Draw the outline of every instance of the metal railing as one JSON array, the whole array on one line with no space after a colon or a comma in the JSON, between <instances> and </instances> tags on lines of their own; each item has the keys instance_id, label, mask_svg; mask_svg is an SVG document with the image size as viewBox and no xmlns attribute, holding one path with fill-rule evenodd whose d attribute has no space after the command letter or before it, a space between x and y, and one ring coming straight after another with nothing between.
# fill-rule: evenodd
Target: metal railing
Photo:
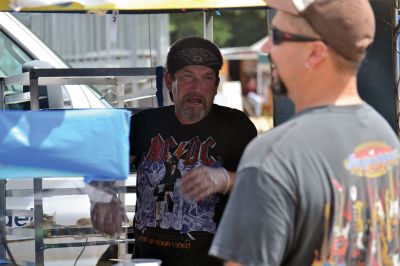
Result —
<instances>
[{"instance_id":1,"label":"metal railing","mask_svg":"<svg viewBox=\"0 0 400 266\"><path fill-rule=\"evenodd\" d=\"M63 69L31 69L27 72L15 76L0 78L0 95L3 99L0 103L0 110L4 110L7 104L25 102L30 102L30 110L39 110L39 86L48 85L112 85L117 86L117 95L118 107L124 107L124 84L148 78L156 78L156 88L148 90L147 93L156 97L159 106L163 105L163 67L155 67L153 68L85 68ZM42 189L42 178L34 178L33 183L34 208L33 213L34 220L35 260L35 265L44 265L44 250L51 248L70 247L97 245L103 245L132 242L133 240L93 241L88 242L45 244L44 239L47 235L44 230L42 222L37 221L43 221L43 197L72 194L85 194L82 190L69 188L65 189ZM27 196L30 192L26 190L6 190L6 180L0 180L0 202L1 218L14 212L6 209L6 198L12 196ZM29 86L29 92L20 93L11 95L5 95L6 86L17 85ZM124 193L136 193L135 188L124 188L119 187L118 191ZM49 235L57 235L72 231L58 230L52 230ZM5 258L6 256L4 248L0 248L0 258ZM5 228L5 219L0 219L0 224L1 228ZM22 213L28 216L32 216L32 211L26 211Z\"/></svg>"}]
</instances>

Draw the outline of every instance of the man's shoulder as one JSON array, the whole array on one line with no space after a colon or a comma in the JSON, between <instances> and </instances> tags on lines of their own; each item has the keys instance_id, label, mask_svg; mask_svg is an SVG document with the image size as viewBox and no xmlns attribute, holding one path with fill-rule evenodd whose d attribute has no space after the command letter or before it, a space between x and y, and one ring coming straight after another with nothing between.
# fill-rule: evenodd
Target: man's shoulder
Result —
<instances>
[{"instance_id":1,"label":"man's shoulder","mask_svg":"<svg viewBox=\"0 0 400 266\"><path fill-rule=\"evenodd\" d=\"M248 132L248 134L256 136L257 134L257 130L255 126L248 116L243 112L237 109L232 108L218 105L214 104L213 107L213 111L216 118L219 123L221 120L221 124L230 124L229 128L232 129L232 128L243 132Z\"/></svg>"},{"instance_id":2,"label":"man's shoulder","mask_svg":"<svg viewBox=\"0 0 400 266\"><path fill-rule=\"evenodd\" d=\"M228 107L215 104L213 106L213 112L218 116L232 118L242 119L246 120L251 121L249 118L243 111L229 107Z\"/></svg>"},{"instance_id":3,"label":"man's shoulder","mask_svg":"<svg viewBox=\"0 0 400 266\"><path fill-rule=\"evenodd\" d=\"M213 104L213 109L215 112L228 113L243 114L245 113L240 110L233 108L229 107L216 104Z\"/></svg>"},{"instance_id":4,"label":"man's shoulder","mask_svg":"<svg viewBox=\"0 0 400 266\"><path fill-rule=\"evenodd\" d=\"M140 118L144 118L154 116L159 116L168 114L174 110L172 105L170 106L166 106L154 108L146 108L139 111L132 116L136 119Z\"/></svg>"},{"instance_id":5,"label":"man's shoulder","mask_svg":"<svg viewBox=\"0 0 400 266\"><path fill-rule=\"evenodd\" d=\"M295 119L292 119L282 124L271 129L264 133L260 134L257 138L253 140L249 146L249 148L255 151L260 150L260 147L267 147L268 152L271 152L273 150L278 150L283 151L294 146L292 145L298 141L301 141L303 134L299 134L303 125L300 120L300 122Z\"/></svg>"}]
</instances>

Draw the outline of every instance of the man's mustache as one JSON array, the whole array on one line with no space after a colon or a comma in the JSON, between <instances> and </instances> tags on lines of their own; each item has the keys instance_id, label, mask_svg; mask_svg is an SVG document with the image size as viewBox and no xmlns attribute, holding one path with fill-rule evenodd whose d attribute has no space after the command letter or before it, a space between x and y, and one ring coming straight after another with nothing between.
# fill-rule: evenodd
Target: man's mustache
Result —
<instances>
[{"instance_id":1,"label":"man's mustache","mask_svg":"<svg viewBox=\"0 0 400 266\"><path fill-rule=\"evenodd\" d=\"M195 99L201 101L203 103L207 102L206 101L206 98L205 100L204 96L196 94L197 93L190 93L186 95L185 95L182 100L185 101Z\"/></svg>"},{"instance_id":2,"label":"man's mustache","mask_svg":"<svg viewBox=\"0 0 400 266\"><path fill-rule=\"evenodd\" d=\"M272 93L277 96L287 96L287 89L285 85L279 76L277 68L275 63L270 55L268 55L269 60L270 64L271 72L271 85Z\"/></svg>"}]
</instances>

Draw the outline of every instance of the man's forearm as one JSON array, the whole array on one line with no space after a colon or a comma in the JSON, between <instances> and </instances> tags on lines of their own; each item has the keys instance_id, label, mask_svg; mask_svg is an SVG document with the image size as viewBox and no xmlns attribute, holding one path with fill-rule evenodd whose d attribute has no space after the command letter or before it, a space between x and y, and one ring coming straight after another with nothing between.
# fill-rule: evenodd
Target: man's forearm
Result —
<instances>
[{"instance_id":1,"label":"man's forearm","mask_svg":"<svg viewBox=\"0 0 400 266\"><path fill-rule=\"evenodd\" d=\"M116 181L93 181L86 185L85 189L88 196L91 202L106 202L104 203L110 202L113 197L116 193L115 190L114 185Z\"/></svg>"}]
</instances>

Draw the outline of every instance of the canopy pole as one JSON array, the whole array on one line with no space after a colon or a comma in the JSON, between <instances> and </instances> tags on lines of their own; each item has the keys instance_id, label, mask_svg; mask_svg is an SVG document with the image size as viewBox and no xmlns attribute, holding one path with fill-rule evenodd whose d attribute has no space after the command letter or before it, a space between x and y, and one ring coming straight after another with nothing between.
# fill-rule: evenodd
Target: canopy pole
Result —
<instances>
[{"instance_id":1,"label":"canopy pole","mask_svg":"<svg viewBox=\"0 0 400 266\"><path fill-rule=\"evenodd\" d=\"M204 11L203 17L204 19L204 38L210 40L212 43L213 41L213 20L214 14L213 16L213 11Z\"/></svg>"},{"instance_id":2,"label":"canopy pole","mask_svg":"<svg viewBox=\"0 0 400 266\"><path fill-rule=\"evenodd\" d=\"M395 105L395 109L396 117L395 126L397 135L400 136L400 122L399 118L400 112L400 104L398 98L399 100L400 94L400 57L399 52L400 46L399 42L400 28L399 17L400 19L399 13L400 1L397 1L397 6L395 5L396 9L392 7L392 12L391 16L392 20L391 22L395 27L394 26L395 31L393 41L394 50L393 48L393 64L394 68L393 75L394 73L395 91L396 98Z\"/></svg>"}]
</instances>

